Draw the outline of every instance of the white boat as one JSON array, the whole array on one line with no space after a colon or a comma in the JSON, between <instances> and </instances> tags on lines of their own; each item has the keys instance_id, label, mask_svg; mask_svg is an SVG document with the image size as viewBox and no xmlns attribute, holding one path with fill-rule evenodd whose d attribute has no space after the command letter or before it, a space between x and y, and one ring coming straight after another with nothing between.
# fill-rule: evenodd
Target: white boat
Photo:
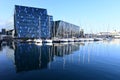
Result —
<instances>
[{"instance_id":1,"label":"white boat","mask_svg":"<svg viewBox=\"0 0 120 80\"><path fill-rule=\"evenodd\" d=\"M74 42L74 39L70 38L69 37L68 42Z\"/></svg>"},{"instance_id":2,"label":"white boat","mask_svg":"<svg viewBox=\"0 0 120 80\"><path fill-rule=\"evenodd\" d=\"M48 39L47 39L42 42L46 43L52 43L52 40Z\"/></svg>"},{"instance_id":3,"label":"white boat","mask_svg":"<svg viewBox=\"0 0 120 80\"><path fill-rule=\"evenodd\" d=\"M42 40L40 39L34 39L34 42L38 43L42 43Z\"/></svg>"},{"instance_id":4,"label":"white boat","mask_svg":"<svg viewBox=\"0 0 120 80\"><path fill-rule=\"evenodd\" d=\"M60 42L68 42L68 39L59 39Z\"/></svg>"},{"instance_id":5,"label":"white boat","mask_svg":"<svg viewBox=\"0 0 120 80\"><path fill-rule=\"evenodd\" d=\"M73 42L77 42L81 41L77 38L73 40L75 41Z\"/></svg>"},{"instance_id":6,"label":"white boat","mask_svg":"<svg viewBox=\"0 0 120 80\"><path fill-rule=\"evenodd\" d=\"M113 37L116 39L120 39L120 35L117 35Z\"/></svg>"},{"instance_id":7,"label":"white boat","mask_svg":"<svg viewBox=\"0 0 120 80\"><path fill-rule=\"evenodd\" d=\"M27 42L33 42L33 40L29 39L28 38Z\"/></svg>"},{"instance_id":8,"label":"white boat","mask_svg":"<svg viewBox=\"0 0 120 80\"><path fill-rule=\"evenodd\" d=\"M94 39L93 38L89 38L89 41L94 41Z\"/></svg>"},{"instance_id":9,"label":"white boat","mask_svg":"<svg viewBox=\"0 0 120 80\"><path fill-rule=\"evenodd\" d=\"M90 38L85 38L82 40L86 41L90 41Z\"/></svg>"},{"instance_id":10,"label":"white boat","mask_svg":"<svg viewBox=\"0 0 120 80\"><path fill-rule=\"evenodd\" d=\"M104 39L100 38L94 38L94 41L102 41Z\"/></svg>"},{"instance_id":11,"label":"white boat","mask_svg":"<svg viewBox=\"0 0 120 80\"><path fill-rule=\"evenodd\" d=\"M85 41L84 38L79 38L80 43L81 42L84 42Z\"/></svg>"}]
</instances>

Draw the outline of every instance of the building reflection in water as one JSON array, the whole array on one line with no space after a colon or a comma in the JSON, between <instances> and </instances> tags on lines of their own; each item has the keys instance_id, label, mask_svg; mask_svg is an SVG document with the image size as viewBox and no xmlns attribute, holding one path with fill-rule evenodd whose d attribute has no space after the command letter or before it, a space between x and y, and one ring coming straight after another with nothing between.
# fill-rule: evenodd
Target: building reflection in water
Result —
<instances>
[{"instance_id":1,"label":"building reflection in water","mask_svg":"<svg viewBox=\"0 0 120 80\"><path fill-rule=\"evenodd\" d=\"M0 52L2 49L2 47L0 43Z\"/></svg>"},{"instance_id":2,"label":"building reflection in water","mask_svg":"<svg viewBox=\"0 0 120 80\"><path fill-rule=\"evenodd\" d=\"M38 52L40 52L37 46L34 44L20 43L22 44L16 44L15 55L15 59L16 71L18 72L22 71L26 71L34 69L38 69L39 67L39 59L40 53Z\"/></svg>"},{"instance_id":3,"label":"building reflection in water","mask_svg":"<svg viewBox=\"0 0 120 80\"><path fill-rule=\"evenodd\" d=\"M26 71L38 69L48 68L50 63L53 61L55 56L62 57L65 55L69 55L69 54L73 53L73 51L79 50L79 45L65 44L67 45L63 44L60 44L46 45L39 46L35 44L21 43L17 43L15 46L15 62L16 70L17 72Z\"/></svg>"},{"instance_id":4,"label":"building reflection in water","mask_svg":"<svg viewBox=\"0 0 120 80\"><path fill-rule=\"evenodd\" d=\"M57 63L62 60L63 68L69 63L69 60L71 64L72 63L77 62L75 61L76 59L79 64L81 61L85 61L83 60L83 55L85 60L87 57L87 56L85 57L85 53L83 52L86 51L85 48L84 43L80 44L82 43L68 43L66 44L60 43L48 45L44 44L40 45L32 43L31 44L27 43L19 43L9 42L11 43L7 43L6 48L5 46L1 46L1 53L3 53L3 51L6 51L6 56L15 64L16 72L29 71L39 69L49 68L48 69L53 67L52 64L56 63L57 61ZM74 52L78 54L75 55L73 54ZM89 53L88 60L90 56L90 55ZM68 55L70 56L65 56ZM90 52L89 50L88 52ZM78 52L75 52L76 51ZM73 55L70 55L71 54Z\"/></svg>"}]
</instances>

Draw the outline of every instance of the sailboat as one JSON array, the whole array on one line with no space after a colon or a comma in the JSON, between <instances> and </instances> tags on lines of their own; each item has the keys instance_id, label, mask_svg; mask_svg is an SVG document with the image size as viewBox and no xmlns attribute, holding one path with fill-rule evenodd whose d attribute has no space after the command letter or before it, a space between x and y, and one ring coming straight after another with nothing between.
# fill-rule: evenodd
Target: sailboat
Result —
<instances>
[{"instance_id":1,"label":"sailboat","mask_svg":"<svg viewBox=\"0 0 120 80\"><path fill-rule=\"evenodd\" d=\"M29 39L28 38L27 42L33 42L33 40Z\"/></svg>"},{"instance_id":2,"label":"sailboat","mask_svg":"<svg viewBox=\"0 0 120 80\"><path fill-rule=\"evenodd\" d=\"M34 42L38 43L42 43L42 40L40 39L34 39Z\"/></svg>"},{"instance_id":3,"label":"sailboat","mask_svg":"<svg viewBox=\"0 0 120 80\"><path fill-rule=\"evenodd\" d=\"M74 42L74 39L70 38L68 38L68 42Z\"/></svg>"},{"instance_id":4,"label":"sailboat","mask_svg":"<svg viewBox=\"0 0 120 80\"><path fill-rule=\"evenodd\" d=\"M68 40L64 38L63 38L58 41L62 42L68 42Z\"/></svg>"},{"instance_id":5,"label":"sailboat","mask_svg":"<svg viewBox=\"0 0 120 80\"><path fill-rule=\"evenodd\" d=\"M52 40L48 39L46 39L45 38L44 43L52 43Z\"/></svg>"}]
</instances>

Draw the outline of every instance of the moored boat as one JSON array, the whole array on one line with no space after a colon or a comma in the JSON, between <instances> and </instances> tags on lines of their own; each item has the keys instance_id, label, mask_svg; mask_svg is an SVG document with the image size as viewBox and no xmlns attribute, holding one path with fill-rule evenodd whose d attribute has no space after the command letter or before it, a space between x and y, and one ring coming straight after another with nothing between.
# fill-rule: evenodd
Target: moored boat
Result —
<instances>
[{"instance_id":1,"label":"moored boat","mask_svg":"<svg viewBox=\"0 0 120 80\"><path fill-rule=\"evenodd\" d=\"M43 39L43 43L52 43L52 40L48 39L44 40Z\"/></svg>"},{"instance_id":2,"label":"moored boat","mask_svg":"<svg viewBox=\"0 0 120 80\"><path fill-rule=\"evenodd\" d=\"M34 42L38 43L42 43L42 40L40 39L34 39Z\"/></svg>"},{"instance_id":3,"label":"moored boat","mask_svg":"<svg viewBox=\"0 0 120 80\"><path fill-rule=\"evenodd\" d=\"M60 42L68 42L68 39L59 39Z\"/></svg>"}]
</instances>

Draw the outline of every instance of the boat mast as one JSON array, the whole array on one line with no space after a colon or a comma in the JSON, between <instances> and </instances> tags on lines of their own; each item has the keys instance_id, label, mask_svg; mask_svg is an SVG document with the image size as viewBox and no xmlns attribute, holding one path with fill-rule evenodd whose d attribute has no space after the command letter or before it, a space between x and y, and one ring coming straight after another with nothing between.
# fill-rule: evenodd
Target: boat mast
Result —
<instances>
[{"instance_id":1,"label":"boat mast","mask_svg":"<svg viewBox=\"0 0 120 80\"><path fill-rule=\"evenodd\" d=\"M41 28L40 30L41 26L40 17L39 15L39 21L38 19L39 23L39 26L38 24L39 28L39 40L41 36Z\"/></svg>"}]
</instances>

